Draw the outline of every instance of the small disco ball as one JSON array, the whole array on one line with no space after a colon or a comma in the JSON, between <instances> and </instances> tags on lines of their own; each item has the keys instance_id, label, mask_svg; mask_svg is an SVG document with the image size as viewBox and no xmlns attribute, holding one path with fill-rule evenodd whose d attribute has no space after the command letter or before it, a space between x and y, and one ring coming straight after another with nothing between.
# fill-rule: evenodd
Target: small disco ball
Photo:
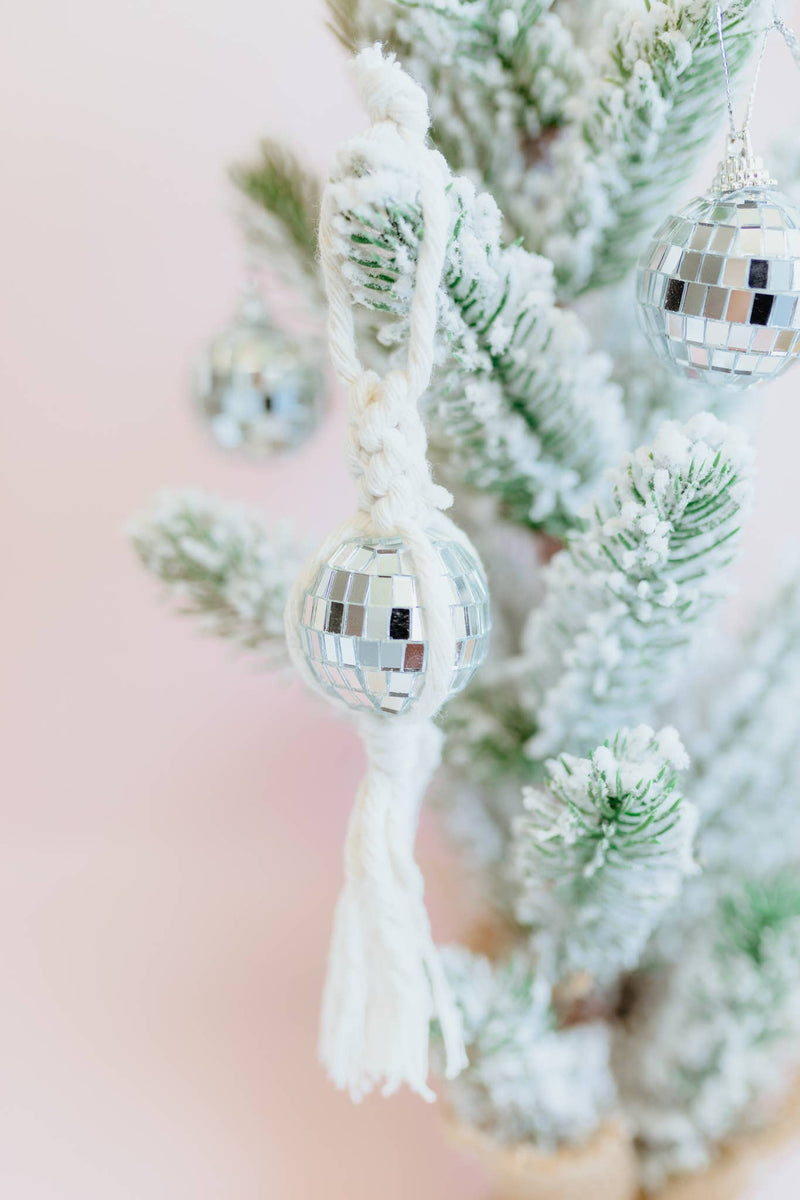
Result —
<instances>
[{"instance_id":1,"label":"small disco ball","mask_svg":"<svg viewBox=\"0 0 800 1200\"><path fill-rule=\"evenodd\" d=\"M638 266L637 291L643 327L658 356L690 378L737 389L778 376L800 353L800 211L774 186L741 188L697 198L678 215L669 217L659 228Z\"/></svg>"},{"instance_id":2,"label":"small disco ball","mask_svg":"<svg viewBox=\"0 0 800 1200\"><path fill-rule=\"evenodd\" d=\"M305 657L315 677L325 690L352 708L399 714L411 709L422 687L428 661L427 620L411 553L400 537L360 537L345 541L321 567L303 599L300 626ZM488 586L480 562L457 541L434 535L430 538L449 592L451 618L457 641L449 694L463 690L487 654L490 625Z\"/></svg>"},{"instance_id":3,"label":"small disco ball","mask_svg":"<svg viewBox=\"0 0 800 1200\"><path fill-rule=\"evenodd\" d=\"M201 413L218 445L226 449L241 449L251 457L262 458L300 446L316 428L322 412L323 378L320 366L309 361L308 351L271 324L258 293L249 292L245 295L234 322L211 342L198 363L196 393Z\"/></svg>"}]
</instances>

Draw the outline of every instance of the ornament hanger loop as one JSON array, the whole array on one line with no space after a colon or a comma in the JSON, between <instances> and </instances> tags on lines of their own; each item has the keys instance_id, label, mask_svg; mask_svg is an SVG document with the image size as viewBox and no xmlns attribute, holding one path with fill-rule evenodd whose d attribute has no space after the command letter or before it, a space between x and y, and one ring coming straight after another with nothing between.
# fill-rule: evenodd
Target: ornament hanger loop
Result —
<instances>
[{"instance_id":1,"label":"ornament hanger loop","mask_svg":"<svg viewBox=\"0 0 800 1200\"><path fill-rule=\"evenodd\" d=\"M774 27L782 36L797 66L800 67L800 41L794 31L789 28L780 16L774 15Z\"/></svg>"},{"instance_id":2,"label":"ornament hanger loop","mask_svg":"<svg viewBox=\"0 0 800 1200\"><path fill-rule=\"evenodd\" d=\"M769 33L774 26L774 21L764 28L742 126L738 127L735 118L729 65L725 43L722 5L718 3L716 7L716 24L724 76L729 126L725 157L719 165L712 191L721 194L746 188L763 188L774 187L776 182L765 168L762 159L753 155L750 133L750 127L755 97Z\"/></svg>"},{"instance_id":3,"label":"ornament hanger loop","mask_svg":"<svg viewBox=\"0 0 800 1200\"><path fill-rule=\"evenodd\" d=\"M767 26L763 31L760 47L743 123L741 128L737 127L734 110L730 71L724 35L724 19L721 3L716 3L716 23L724 77L729 125L728 155L738 154L745 158L751 158L750 126L755 97L766 47L768 35L772 26ZM777 25L777 17L773 24Z\"/></svg>"},{"instance_id":4,"label":"ornament hanger loop","mask_svg":"<svg viewBox=\"0 0 800 1200\"><path fill-rule=\"evenodd\" d=\"M360 508L371 515L374 528L381 533L427 527L439 512L452 504L451 495L432 480L426 453L427 440L418 402L429 384L433 370L439 287L445 263L450 217L447 196L448 172L442 156L426 145L427 105L417 87L405 76L396 61L376 46L362 51L354 63L372 122L373 135L401 139L413 161L418 178L418 195L424 230L416 266L414 289L409 308L406 363L400 368L389 371L383 378L364 367L359 356L351 295L337 240L338 198L333 184L323 196L319 236L322 268L329 302L329 342L334 369L348 389L350 425L350 466L361 493Z\"/></svg>"}]
</instances>

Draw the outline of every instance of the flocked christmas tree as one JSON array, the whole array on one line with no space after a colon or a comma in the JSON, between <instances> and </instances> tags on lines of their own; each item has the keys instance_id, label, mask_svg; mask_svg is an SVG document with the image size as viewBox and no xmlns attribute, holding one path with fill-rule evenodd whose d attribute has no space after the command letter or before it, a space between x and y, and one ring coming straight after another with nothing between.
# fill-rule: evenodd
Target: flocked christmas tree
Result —
<instances>
[{"instance_id":1,"label":"flocked christmas tree","mask_svg":"<svg viewBox=\"0 0 800 1200\"><path fill-rule=\"evenodd\" d=\"M442 959L458 1012L469 1064L445 1085L454 1118L493 1144L523 1144L545 1155L584 1145L613 1125L636 1147L638 1179L649 1189L712 1163L724 1143L768 1119L800 1063L800 571L789 572L740 640L717 635L752 494L753 453L735 421L733 385L774 374L792 359L800 325L800 214L777 193L743 137L732 149L713 197L656 227L685 198L685 182L721 131L725 105L720 27L731 81L749 80L775 13L758 0L615 0L331 0L331 25L350 55L380 43L361 57L362 83L393 55L427 96L446 215L435 308L434 374L421 402L435 475L455 495L455 516L483 555L491 591L493 630L489 661L443 712L444 766L434 791L445 820L479 880L496 930L491 946L447 948ZM360 353L380 377L406 360L427 220L419 155L374 116L371 130L341 150L326 191L326 268L353 313ZM198 493L169 493L137 523L132 536L142 561L204 628L278 664L287 660L282 613L303 555L292 532L267 528L259 516ZM292 282L315 319L325 311L316 237L322 188L283 147L268 142L233 178L249 201L246 236L271 270ZM650 340L663 340L661 366L637 328L632 272L640 255L639 298ZM344 634L345 599L323 594L322 609Z\"/></svg>"}]
</instances>

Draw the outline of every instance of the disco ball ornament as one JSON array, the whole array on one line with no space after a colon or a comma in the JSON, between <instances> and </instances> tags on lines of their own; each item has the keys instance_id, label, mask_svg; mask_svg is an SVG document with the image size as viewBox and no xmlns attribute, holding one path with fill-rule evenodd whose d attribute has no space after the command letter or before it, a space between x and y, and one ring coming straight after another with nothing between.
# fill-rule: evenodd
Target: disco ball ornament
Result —
<instances>
[{"instance_id":1,"label":"disco ball ornament","mask_svg":"<svg viewBox=\"0 0 800 1200\"><path fill-rule=\"evenodd\" d=\"M240 449L252 458L263 458L298 447L306 441L318 424L323 406L323 373L318 363L309 357L308 347L301 345L271 323L259 294L251 288L245 292L233 323L213 339L198 363L196 393L201 413L217 443L225 449Z\"/></svg>"},{"instance_id":2,"label":"disco ball ornament","mask_svg":"<svg viewBox=\"0 0 800 1200\"><path fill-rule=\"evenodd\" d=\"M691 379L730 388L741 388L778 376L800 352L800 211L776 186L757 158L734 154L721 164L712 190L663 223L639 263L637 293L643 328L660 358Z\"/></svg>"},{"instance_id":3,"label":"disco ball ornament","mask_svg":"<svg viewBox=\"0 0 800 1200\"><path fill-rule=\"evenodd\" d=\"M400 536L388 537L360 537L347 540L323 564L303 596L300 626L302 644L309 668L324 690L351 708L398 714L411 710L422 688L429 659L428 623L411 552ZM448 593L456 646L449 696L463 689L486 656L490 629L489 593L482 567L473 553L455 540L431 534L431 541Z\"/></svg>"}]
</instances>

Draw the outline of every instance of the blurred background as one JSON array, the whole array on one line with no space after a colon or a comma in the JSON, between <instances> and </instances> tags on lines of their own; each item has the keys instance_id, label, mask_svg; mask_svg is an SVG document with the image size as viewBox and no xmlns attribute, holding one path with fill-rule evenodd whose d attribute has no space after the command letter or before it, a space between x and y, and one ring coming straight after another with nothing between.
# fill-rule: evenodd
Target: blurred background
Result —
<instances>
[{"instance_id":1,"label":"blurred background","mask_svg":"<svg viewBox=\"0 0 800 1200\"><path fill-rule=\"evenodd\" d=\"M322 172L340 141L363 126L340 52L317 1L79 0L73 5L35 0L6 14L0 56L3 183L0 192L0 422L3 561L3 801L0 861L0 1191L15 1200L190 1200L473 1199L486 1194L478 1169L445 1144L439 1111L406 1096L353 1106L327 1084L315 1060L317 1010L333 904L340 884L342 836L362 760L354 737L296 684L279 680L171 617L125 542L122 527L160 485L195 485L248 501L319 535L352 506L341 457L342 409L338 397L323 430L299 454L257 467L216 449L190 409L187 384L197 349L231 317L244 262L225 170L268 132L285 138ZM760 453L759 503L739 570L741 612L760 596L797 534L798 369L765 394L751 395ZM780 41L773 39L755 107L756 146L800 119L800 78ZM437 937L447 939L466 919L456 865L428 820L420 845ZM796 1196L799 1146L766 1167L752 1200Z\"/></svg>"}]
</instances>

